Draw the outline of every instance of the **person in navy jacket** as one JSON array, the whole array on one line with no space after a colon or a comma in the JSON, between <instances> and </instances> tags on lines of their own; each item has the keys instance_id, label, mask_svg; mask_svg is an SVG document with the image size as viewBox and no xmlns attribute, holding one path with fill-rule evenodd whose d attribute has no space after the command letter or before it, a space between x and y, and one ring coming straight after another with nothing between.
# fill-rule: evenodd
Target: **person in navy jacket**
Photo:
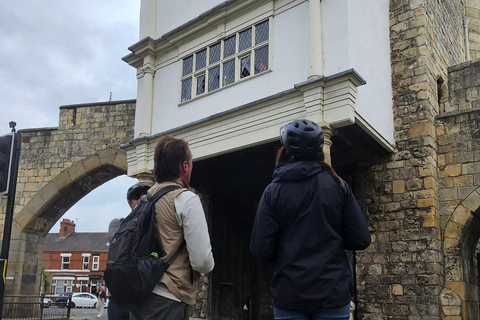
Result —
<instances>
[{"instance_id":1,"label":"person in navy jacket","mask_svg":"<svg viewBox=\"0 0 480 320\"><path fill-rule=\"evenodd\" d=\"M309 120L296 120L280 128L280 139L283 146L277 154L273 180L266 188L259 203L251 237L250 250L259 262L274 262L274 269L271 288L275 319L349 319L351 298L354 292L352 272L345 250L364 250L370 245L371 238L365 217L349 187L324 160L323 146L324 142L323 131L319 125Z\"/></svg>"}]
</instances>

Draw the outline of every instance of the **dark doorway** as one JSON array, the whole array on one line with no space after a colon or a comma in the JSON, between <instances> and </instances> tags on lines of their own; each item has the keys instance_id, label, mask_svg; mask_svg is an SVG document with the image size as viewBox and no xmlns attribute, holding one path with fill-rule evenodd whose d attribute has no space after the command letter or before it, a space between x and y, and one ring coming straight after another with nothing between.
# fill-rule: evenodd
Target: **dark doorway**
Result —
<instances>
[{"instance_id":1,"label":"dark doorway","mask_svg":"<svg viewBox=\"0 0 480 320\"><path fill-rule=\"evenodd\" d=\"M216 265L210 276L210 288L208 304L208 318L214 320L232 320L247 319L262 320L273 319L273 312L270 301L270 291L269 287L273 270L271 265L256 263L249 250L250 237L258 203L265 187L271 182L276 152L281 146L278 141L195 162L191 185L208 198L207 219L209 220L213 251ZM363 157L369 157L386 153L359 128L355 126L341 128L333 139L332 162L339 175L353 188L357 161ZM350 254L352 269L355 270L355 254Z\"/></svg>"},{"instance_id":2,"label":"dark doorway","mask_svg":"<svg viewBox=\"0 0 480 320\"><path fill-rule=\"evenodd\" d=\"M209 318L214 320L265 319L273 319L273 314L270 306L269 289L271 274L270 266L256 263L249 250L251 232L255 216L257 205L265 187L270 183L274 167L275 152L281 145L276 142L232 153L201 161L195 162L191 185L201 193L208 195L210 202L207 215L209 220L213 251L216 265L210 279Z\"/></svg>"}]
</instances>

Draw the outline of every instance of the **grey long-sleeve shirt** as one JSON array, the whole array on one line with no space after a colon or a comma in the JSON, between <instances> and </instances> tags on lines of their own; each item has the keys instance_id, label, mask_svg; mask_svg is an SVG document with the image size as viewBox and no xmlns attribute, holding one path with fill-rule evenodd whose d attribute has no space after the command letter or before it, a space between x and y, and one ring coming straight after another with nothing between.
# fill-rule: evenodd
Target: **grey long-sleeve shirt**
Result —
<instances>
[{"instance_id":1,"label":"grey long-sleeve shirt","mask_svg":"<svg viewBox=\"0 0 480 320\"><path fill-rule=\"evenodd\" d=\"M183 228L186 246L189 253L190 263L193 269L200 273L207 273L213 270L214 266L214 262L206 220L202 205L198 196L194 193L190 191L184 191L175 198L175 215L179 226ZM176 301L180 301L171 293L163 283L158 283L153 291L154 293Z\"/></svg>"}]
</instances>

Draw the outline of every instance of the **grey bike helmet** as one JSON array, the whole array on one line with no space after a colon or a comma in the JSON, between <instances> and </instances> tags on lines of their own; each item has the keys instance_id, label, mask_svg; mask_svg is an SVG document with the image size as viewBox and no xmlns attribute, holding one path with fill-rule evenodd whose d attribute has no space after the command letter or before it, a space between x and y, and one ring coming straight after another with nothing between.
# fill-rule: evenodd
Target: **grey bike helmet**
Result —
<instances>
[{"instance_id":1,"label":"grey bike helmet","mask_svg":"<svg viewBox=\"0 0 480 320\"><path fill-rule=\"evenodd\" d=\"M138 200L142 195L148 191L150 187L147 185L142 183L138 183L133 185L128 189L127 194L127 200L129 201L134 200Z\"/></svg>"},{"instance_id":2,"label":"grey bike helmet","mask_svg":"<svg viewBox=\"0 0 480 320\"><path fill-rule=\"evenodd\" d=\"M322 128L319 125L312 121L303 119L295 120L284 126L280 130L280 141L285 147L287 151L294 159L309 158L316 155L320 151L323 149L324 143L324 136Z\"/></svg>"}]
</instances>

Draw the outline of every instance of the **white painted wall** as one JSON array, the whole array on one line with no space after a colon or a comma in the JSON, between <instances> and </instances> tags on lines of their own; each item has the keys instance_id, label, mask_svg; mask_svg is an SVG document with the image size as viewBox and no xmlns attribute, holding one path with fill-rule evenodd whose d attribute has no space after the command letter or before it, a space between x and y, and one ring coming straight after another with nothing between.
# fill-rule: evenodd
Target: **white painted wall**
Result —
<instances>
[{"instance_id":1,"label":"white painted wall","mask_svg":"<svg viewBox=\"0 0 480 320\"><path fill-rule=\"evenodd\" d=\"M199 15L224 2L219 0L157 0L157 35L162 35L183 24L198 17Z\"/></svg>"},{"instance_id":2,"label":"white painted wall","mask_svg":"<svg viewBox=\"0 0 480 320\"><path fill-rule=\"evenodd\" d=\"M324 75L328 76L353 68L366 80L367 84L358 88L358 99L355 107L357 112L376 130L386 139L393 143L393 123L389 31L389 0L322 0L322 39L323 45ZM272 54L271 68L273 71L236 84L179 106L181 62L177 62L157 70L154 81L154 106L152 124L152 134L162 132L206 118L210 116L292 88L296 84L308 80L308 1L274 17L272 26L273 36L270 49ZM216 0L177 0L173 1L157 0L156 32L158 37L187 22L223 2Z\"/></svg>"},{"instance_id":3,"label":"white painted wall","mask_svg":"<svg viewBox=\"0 0 480 320\"><path fill-rule=\"evenodd\" d=\"M331 75L347 69L353 68L366 80L367 84L358 88L358 99L355 107L357 112L388 141L393 143L393 123L390 52L389 31L389 0L322 0L322 16L324 27L323 38L324 55L325 63L325 75Z\"/></svg>"},{"instance_id":4,"label":"white painted wall","mask_svg":"<svg viewBox=\"0 0 480 320\"><path fill-rule=\"evenodd\" d=\"M243 81L206 96L193 100L179 107L181 62L175 63L156 71L154 89L155 95L152 128L153 134L175 128L248 103L293 88L294 84L307 80L308 21L304 18L308 16L308 2L304 3L275 17L273 25L273 39L270 40L273 57L270 67L273 71L255 77L249 80Z\"/></svg>"}]
</instances>

